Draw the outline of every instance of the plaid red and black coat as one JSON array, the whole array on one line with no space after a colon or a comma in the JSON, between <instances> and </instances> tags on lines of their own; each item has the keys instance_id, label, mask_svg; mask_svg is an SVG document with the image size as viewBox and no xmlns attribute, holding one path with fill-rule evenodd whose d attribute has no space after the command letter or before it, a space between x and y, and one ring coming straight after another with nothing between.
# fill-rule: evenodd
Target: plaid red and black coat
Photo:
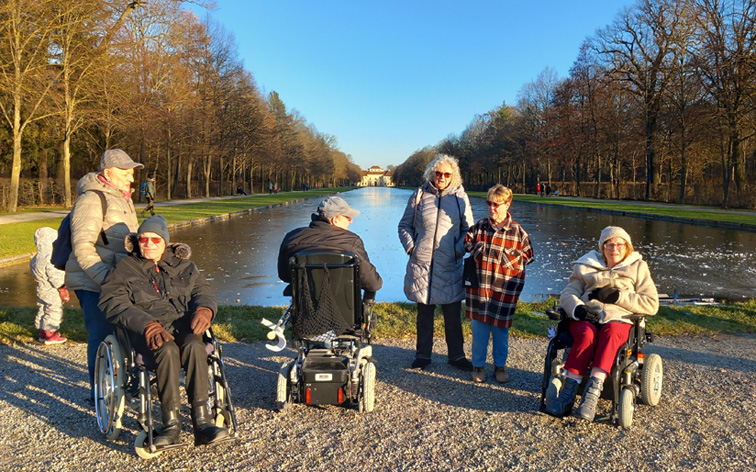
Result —
<instances>
[{"instance_id":1,"label":"plaid red and black coat","mask_svg":"<svg viewBox=\"0 0 756 472\"><path fill-rule=\"evenodd\" d=\"M509 328L512 324L517 302L524 285L525 266L533 261L533 252L527 232L508 215L500 230L495 230L491 225L488 218L480 219L467 233L465 239L465 249L475 260L479 282L479 288L465 288L466 317L502 328Z\"/></svg>"}]
</instances>

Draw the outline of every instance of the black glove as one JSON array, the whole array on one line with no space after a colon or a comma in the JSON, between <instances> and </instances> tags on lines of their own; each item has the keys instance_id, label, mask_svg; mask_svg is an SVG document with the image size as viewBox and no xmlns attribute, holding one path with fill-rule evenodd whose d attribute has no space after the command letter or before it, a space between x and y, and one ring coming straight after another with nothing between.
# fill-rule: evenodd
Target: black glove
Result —
<instances>
[{"instance_id":1,"label":"black glove","mask_svg":"<svg viewBox=\"0 0 756 472\"><path fill-rule=\"evenodd\" d=\"M617 302L619 298L620 294L620 290L616 288L607 285L603 287L597 289L593 291L589 294L589 300L596 299L603 303L613 304Z\"/></svg>"},{"instance_id":2,"label":"black glove","mask_svg":"<svg viewBox=\"0 0 756 472\"><path fill-rule=\"evenodd\" d=\"M600 320L600 316L597 312L590 308L585 305L580 305L575 308L574 313L575 317L579 320L582 320L594 323L598 322Z\"/></svg>"}]
</instances>

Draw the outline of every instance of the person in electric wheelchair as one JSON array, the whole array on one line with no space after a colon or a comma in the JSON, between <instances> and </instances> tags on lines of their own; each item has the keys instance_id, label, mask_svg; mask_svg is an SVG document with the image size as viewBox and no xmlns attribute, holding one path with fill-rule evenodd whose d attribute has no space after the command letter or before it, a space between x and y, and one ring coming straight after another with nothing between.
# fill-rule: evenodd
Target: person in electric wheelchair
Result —
<instances>
[{"instance_id":1,"label":"person in electric wheelchair","mask_svg":"<svg viewBox=\"0 0 756 472\"><path fill-rule=\"evenodd\" d=\"M158 449L179 444L181 431L179 377L182 366L186 375L186 390L191 406L191 415L194 429L195 445L216 443L229 437L229 431L223 427L216 426L208 404L209 394L208 356L202 336L210 327L218 306L208 283L193 262L189 260L190 248L184 244L171 244L166 219L158 215L145 219L139 227L137 235L127 235L126 247L131 251L129 257L124 258L109 272L102 285L99 307L110 322L126 330L132 347L139 353L154 359L156 366L157 390L161 404L163 431L154 438L153 445Z\"/></svg>"},{"instance_id":2,"label":"person in electric wheelchair","mask_svg":"<svg viewBox=\"0 0 756 472\"><path fill-rule=\"evenodd\" d=\"M646 263L634 249L629 234L621 227L607 226L601 233L597 250L590 251L573 263L573 271L560 297L560 305L569 318L568 327L573 339L565 364L566 378L556 397L547 401L546 412L554 416L563 417L572 411L578 389L587 370L591 366L590 377L584 388L580 404L575 413L576 417L589 421L594 419L598 399L604 386L604 382L611 370L618 352L628 339L638 314L653 315L659 310L658 293Z\"/></svg>"},{"instance_id":3,"label":"person in electric wheelchair","mask_svg":"<svg viewBox=\"0 0 756 472\"><path fill-rule=\"evenodd\" d=\"M353 218L359 215L359 211L352 209L343 198L332 195L321 202L309 226L293 230L284 237L279 251L278 270L280 280L289 283L283 293L292 297L292 303L276 324L264 319L261 323L271 329L268 338L279 340L277 345L266 345L272 351L282 351L285 346L284 328L288 321L292 322L292 339L298 348L297 359L284 363L279 372L277 390L277 408L282 409L292 402L299 402L311 405L326 404L357 404L360 411L372 411L374 405L375 369L370 340L376 321L374 312L375 294L382 286L383 281L369 258L360 237L348 230Z\"/></svg>"}]
</instances>

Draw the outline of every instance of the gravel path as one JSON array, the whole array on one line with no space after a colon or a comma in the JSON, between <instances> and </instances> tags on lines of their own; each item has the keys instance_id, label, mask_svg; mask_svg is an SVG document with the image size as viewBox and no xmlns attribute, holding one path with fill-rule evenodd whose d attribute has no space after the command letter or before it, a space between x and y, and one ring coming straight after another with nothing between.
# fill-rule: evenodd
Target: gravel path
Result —
<instances>
[{"instance_id":1,"label":"gravel path","mask_svg":"<svg viewBox=\"0 0 756 472\"><path fill-rule=\"evenodd\" d=\"M546 346L545 341L510 339L510 381L504 387L492 381L476 386L447 364L442 346L437 348L430 371L408 370L414 351L414 340L382 340L373 347L378 363L377 409L368 415L334 405L321 408L297 405L283 413L273 411L278 365L294 352L274 355L261 344L227 344L224 350L239 424L240 440L216 446L171 450L150 461L140 460L133 451L136 422L129 416L119 439L109 443L98 433L93 412L87 403L84 344L43 347L34 343L0 347L0 471L156 471L181 470L234 471L249 470L322 471L345 470L407 471L486 470L753 470L756 466L756 342L754 335L681 338L659 339L646 350L662 355L665 371L663 399L657 408L638 405L632 430L610 426L605 419L590 425L572 418L561 420L538 413L542 362ZM183 407L185 441L191 441L188 408ZM600 411L607 412L610 402L601 400Z\"/></svg>"}]
</instances>

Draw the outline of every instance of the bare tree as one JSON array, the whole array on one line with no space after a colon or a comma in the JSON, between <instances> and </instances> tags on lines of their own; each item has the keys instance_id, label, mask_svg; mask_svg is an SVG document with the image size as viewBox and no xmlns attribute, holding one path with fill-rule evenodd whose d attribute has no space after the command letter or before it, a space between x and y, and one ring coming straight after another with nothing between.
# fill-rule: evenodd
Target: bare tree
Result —
<instances>
[{"instance_id":1,"label":"bare tree","mask_svg":"<svg viewBox=\"0 0 756 472\"><path fill-rule=\"evenodd\" d=\"M722 208L727 207L733 179L739 192L745 191L745 156L744 141L753 136L753 126L747 133L745 119L754 113L754 63L756 55L756 2L752 0L735 1L699 0L698 7L699 47L694 56L697 71L703 85L716 106L716 117L722 133Z\"/></svg>"},{"instance_id":2,"label":"bare tree","mask_svg":"<svg viewBox=\"0 0 756 472\"><path fill-rule=\"evenodd\" d=\"M662 97L672 78L673 65L682 51L680 43L692 33L691 25L683 20L684 16L679 13L688 7L689 0L640 0L636 10L627 9L617 19L612 26L599 33L597 43L600 52L605 55L610 66L609 74L618 77L626 83L630 91L639 96L642 103L644 129L646 164L646 201L655 196L660 178L660 170L656 162L656 144L659 115L663 101Z\"/></svg>"},{"instance_id":3,"label":"bare tree","mask_svg":"<svg viewBox=\"0 0 756 472\"><path fill-rule=\"evenodd\" d=\"M50 58L50 38L58 21L54 0L7 0L0 5L0 37L5 38L0 43L0 109L11 130L13 151L11 169L10 198L8 208L8 212L17 212L18 196L22 166L22 139L25 131L29 124L53 115L58 112L46 106L46 102L61 73Z\"/></svg>"}]
</instances>

